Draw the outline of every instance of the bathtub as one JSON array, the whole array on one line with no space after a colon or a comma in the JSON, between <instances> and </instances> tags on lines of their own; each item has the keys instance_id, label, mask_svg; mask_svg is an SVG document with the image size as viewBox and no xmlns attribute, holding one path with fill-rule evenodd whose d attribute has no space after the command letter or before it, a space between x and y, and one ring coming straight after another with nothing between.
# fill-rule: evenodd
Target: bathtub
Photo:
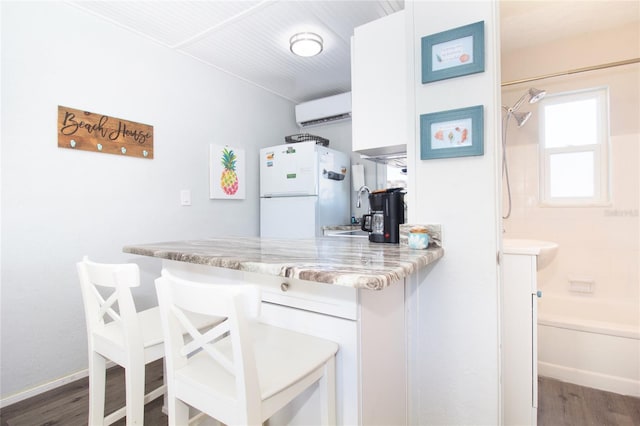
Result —
<instances>
[{"instance_id":1,"label":"bathtub","mask_svg":"<svg viewBox=\"0 0 640 426\"><path fill-rule=\"evenodd\" d=\"M583 297L561 296L546 293L538 301L538 374L568 382L621 394L640 397L640 309L636 304L605 301Z\"/></svg>"}]
</instances>

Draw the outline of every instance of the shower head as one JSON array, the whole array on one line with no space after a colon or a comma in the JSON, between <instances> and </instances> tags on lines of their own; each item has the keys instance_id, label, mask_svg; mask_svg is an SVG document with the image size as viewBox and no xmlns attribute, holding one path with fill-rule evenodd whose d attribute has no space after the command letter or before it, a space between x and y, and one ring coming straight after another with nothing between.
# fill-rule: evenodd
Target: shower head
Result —
<instances>
[{"instance_id":1,"label":"shower head","mask_svg":"<svg viewBox=\"0 0 640 426\"><path fill-rule=\"evenodd\" d=\"M529 104L533 104L537 102L543 98L546 94L546 90L541 90L533 88L530 88L528 92L528 93L530 97Z\"/></svg>"},{"instance_id":2,"label":"shower head","mask_svg":"<svg viewBox=\"0 0 640 426\"><path fill-rule=\"evenodd\" d=\"M527 121L531 116L533 114L530 112L517 112L513 111L515 112L511 112L511 114L514 118L516 122L518 127L522 127Z\"/></svg>"},{"instance_id":3,"label":"shower head","mask_svg":"<svg viewBox=\"0 0 640 426\"><path fill-rule=\"evenodd\" d=\"M508 169L507 164L506 149L508 120L511 115L514 119L518 127L522 127L528 120L532 114L531 112L517 112L517 110L529 96L529 103L533 104L539 101L546 95L546 91L533 88L529 88L527 92L521 96L521 98L510 108L502 106L507 112L503 120L502 143L502 169L506 182L508 198L508 212L502 219L506 219L510 217L512 209L511 187L510 186Z\"/></svg>"},{"instance_id":4,"label":"shower head","mask_svg":"<svg viewBox=\"0 0 640 426\"><path fill-rule=\"evenodd\" d=\"M543 98L546 94L546 91L533 88L530 88L526 93L522 95L520 99L515 103L513 107L508 110L512 111L516 111L520 107L527 97L529 97L529 103L532 104L537 102Z\"/></svg>"}]
</instances>

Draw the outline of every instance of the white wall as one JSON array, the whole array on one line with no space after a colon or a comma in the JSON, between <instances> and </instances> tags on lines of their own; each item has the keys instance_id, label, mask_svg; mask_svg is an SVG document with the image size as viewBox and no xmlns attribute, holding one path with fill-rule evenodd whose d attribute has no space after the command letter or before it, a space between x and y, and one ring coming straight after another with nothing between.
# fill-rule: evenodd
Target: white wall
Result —
<instances>
[{"instance_id":1,"label":"white wall","mask_svg":"<svg viewBox=\"0 0 640 426\"><path fill-rule=\"evenodd\" d=\"M409 96L409 119L408 163L411 170L408 195L409 215L413 223L440 223L443 227L443 245L446 255L432 267L420 274L420 281L409 293L411 312L411 424L457 425L462 424L495 425L500 423L499 353L499 274L496 262L500 230L497 207L499 198L498 161L500 132L499 121L499 88L500 80L496 2L484 1L470 2L442 1L438 2L407 2L406 7L408 27L409 56L413 61L408 78ZM421 85L420 40L424 36L473 23L479 21L485 22L485 72ZM419 114L441 111L484 104L484 156L420 161Z\"/></svg>"},{"instance_id":2,"label":"white wall","mask_svg":"<svg viewBox=\"0 0 640 426\"><path fill-rule=\"evenodd\" d=\"M289 102L60 2L2 2L2 149L1 374L2 398L81 370L87 367L86 336L80 291L74 265L85 254L104 262L138 261L143 271L143 285L135 295L142 308L155 304L152 280L159 273L160 261L125 254L120 251L127 244L228 235L258 235L258 148L281 142L284 135L297 133L293 113L293 105ZM155 158L151 160L57 148L57 106L61 105L153 125ZM247 165L246 200L210 200L208 182L208 144L226 144L245 149ZM192 207L180 207L181 189L192 190Z\"/></svg>"},{"instance_id":3,"label":"white wall","mask_svg":"<svg viewBox=\"0 0 640 426\"><path fill-rule=\"evenodd\" d=\"M503 104L512 105L531 86L546 90L551 94L605 86L609 88L611 204L605 206L591 207L543 207L539 205L538 163L539 107L527 104L520 109L533 112L532 118L521 128L517 128L512 121L508 130L507 152L513 204L512 216L505 221L506 236L546 239L558 242L560 249L553 263L539 272L539 286L546 295L574 298L578 304L597 298L611 304L622 304L633 310L636 319L640 324L640 265L640 216L640 81L640 65L635 64L544 80L507 87L502 92ZM574 37L505 54L502 58L502 72L505 80L512 80L640 57L640 27L636 24L591 34L587 37ZM571 293L569 279L593 279L593 294ZM524 59L528 57L533 69L523 68ZM540 310L545 311L545 297L540 300Z\"/></svg>"}]
</instances>

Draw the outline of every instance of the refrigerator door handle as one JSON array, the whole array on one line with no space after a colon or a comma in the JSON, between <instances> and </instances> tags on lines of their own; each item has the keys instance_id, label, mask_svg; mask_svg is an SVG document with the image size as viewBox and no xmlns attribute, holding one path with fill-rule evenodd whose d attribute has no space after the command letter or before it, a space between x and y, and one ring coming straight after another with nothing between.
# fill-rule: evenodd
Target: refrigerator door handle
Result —
<instances>
[{"instance_id":1,"label":"refrigerator door handle","mask_svg":"<svg viewBox=\"0 0 640 426\"><path fill-rule=\"evenodd\" d=\"M324 177L330 180L342 181L345 177L345 175L346 174L337 172L324 169L323 170L323 177Z\"/></svg>"}]
</instances>

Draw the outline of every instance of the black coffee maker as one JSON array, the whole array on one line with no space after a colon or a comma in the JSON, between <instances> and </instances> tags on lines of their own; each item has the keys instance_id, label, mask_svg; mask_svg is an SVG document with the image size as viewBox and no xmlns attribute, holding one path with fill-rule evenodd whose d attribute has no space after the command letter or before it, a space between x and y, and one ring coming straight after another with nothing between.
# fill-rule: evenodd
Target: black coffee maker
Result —
<instances>
[{"instance_id":1,"label":"black coffee maker","mask_svg":"<svg viewBox=\"0 0 640 426\"><path fill-rule=\"evenodd\" d=\"M369 232L369 241L383 243L399 243L399 225L404 223L404 197L405 193L403 188L389 188L391 189L373 191L369 196L369 200L371 213L363 215L363 220L361 229Z\"/></svg>"}]
</instances>

